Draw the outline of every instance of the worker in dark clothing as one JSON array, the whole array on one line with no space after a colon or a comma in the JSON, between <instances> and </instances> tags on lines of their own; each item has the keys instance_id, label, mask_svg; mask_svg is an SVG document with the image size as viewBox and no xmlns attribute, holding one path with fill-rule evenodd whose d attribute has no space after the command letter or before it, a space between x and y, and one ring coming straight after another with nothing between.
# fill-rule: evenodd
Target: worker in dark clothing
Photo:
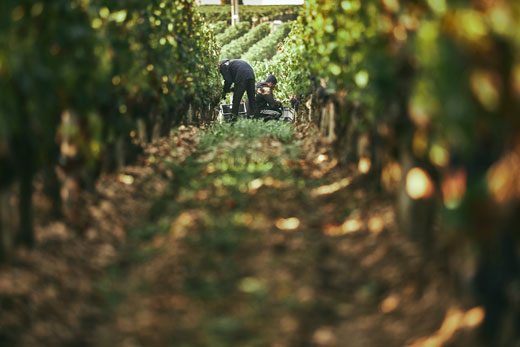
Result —
<instances>
[{"instance_id":1,"label":"worker in dark clothing","mask_svg":"<svg viewBox=\"0 0 520 347\"><path fill-rule=\"evenodd\" d=\"M273 75L269 75L265 81L261 81L256 85L255 106L256 110L255 117L259 118L268 119L278 119L282 114L282 103L278 100L274 99L273 91L277 85L277 78Z\"/></svg>"},{"instance_id":2,"label":"worker in dark clothing","mask_svg":"<svg viewBox=\"0 0 520 347\"><path fill-rule=\"evenodd\" d=\"M233 91L232 113L236 119L237 118L241 100L245 92L247 92L249 103L248 113L255 114L254 110L255 102L255 75L251 66L246 62L239 59L231 60L225 59L220 62L220 71L225 81L223 93L223 99L228 92ZM232 90L231 86L234 82L234 87Z\"/></svg>"}]
</instances>

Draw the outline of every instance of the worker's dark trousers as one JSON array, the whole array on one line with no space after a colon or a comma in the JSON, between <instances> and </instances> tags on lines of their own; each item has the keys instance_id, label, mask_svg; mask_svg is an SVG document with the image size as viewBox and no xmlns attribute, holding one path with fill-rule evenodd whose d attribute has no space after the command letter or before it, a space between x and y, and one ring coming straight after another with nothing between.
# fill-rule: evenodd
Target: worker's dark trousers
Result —
<instances>
[{"instance_id":1,"label":"worker's dark trousers","mask_svg":"<svg viewBox=\"0 0 520 347\"><path fill-rule=\"evenodd\" d=\"M240 83L234 85L234 90L232 106L232 113L236 119L238 117L238 113L241 100L245 92L247 92L249 102L249 106L248 108L249 114L255 114L253 109L255 104L255 79L248 79Z\"/></svg>"}]
</instances>

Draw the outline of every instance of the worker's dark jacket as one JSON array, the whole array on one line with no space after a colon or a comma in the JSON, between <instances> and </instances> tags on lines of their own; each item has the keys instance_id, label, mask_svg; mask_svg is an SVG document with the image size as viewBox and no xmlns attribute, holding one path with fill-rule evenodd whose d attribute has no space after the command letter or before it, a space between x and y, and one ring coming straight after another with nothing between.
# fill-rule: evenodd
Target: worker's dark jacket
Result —
<instances>
[{"instance_id":1,"label":"worker's dark jacket","mask_svg":"<svg viewBox=\"0 0 520 347\"><path fill-rule=\"evenodd\" d=\"M250 65L246 62L239 59L233 60L225 60L221 63L220 67L220 71L225 81L224 86L224 94L230 92L231 86L234 82L236 86L244 83L248 80L255 80L255 76L254 71Z\"/></svg>"},{"instance_id":2,"label":"worker's dark jacket","mask_svg":"<svg viewBox=\"0 0 520 347\"><path fill-rule=\"evenodd\" d=\"M263 112L261 111L278 111L281 115L281 110L282 104L274 99L273 91L265 81L260 81L262 82L257 83L256 88L255 100L256 104L256 109L257 115L261 115Z\"/></svg>"}]
</instances>

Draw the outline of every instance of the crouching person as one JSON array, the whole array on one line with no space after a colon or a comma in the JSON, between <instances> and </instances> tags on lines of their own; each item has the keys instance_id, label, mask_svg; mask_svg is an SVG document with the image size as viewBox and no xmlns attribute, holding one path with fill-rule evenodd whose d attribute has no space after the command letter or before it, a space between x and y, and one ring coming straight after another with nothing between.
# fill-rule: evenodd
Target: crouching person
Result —
<instances>
[{"instance_id":1,"label":"crouching person","mask_svg":"<svg viewBox=\"0 0 520 347\"><path fill-rule=\"evenodd\" d=\"M282 103L278 100L274 99L273 91L277 85L277 80L274 75L270 75L265 79L267 80L257 83L256 88L255 102L256 106L256 110L255 117L267 120L275 119L279 119L282 114Z\"/></svg>"}]
</instances>

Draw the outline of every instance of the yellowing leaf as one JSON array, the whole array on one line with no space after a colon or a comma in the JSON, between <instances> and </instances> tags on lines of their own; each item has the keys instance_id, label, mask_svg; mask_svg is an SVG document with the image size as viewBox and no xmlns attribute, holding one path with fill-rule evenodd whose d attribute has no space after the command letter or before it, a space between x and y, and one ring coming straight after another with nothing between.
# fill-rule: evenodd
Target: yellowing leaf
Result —
<instances>
[{"instance_id":1,"label":"yellowing leaf","mask_svg":"<svg viewBox=\"0 0 520 347\"><path fill-rule=\"evenodd\" d=\"M490 72L481 70L477 70L471 74L470 79L470 85L471 89L479 101L484 107L487 111L494 111L498 108L499 102L499 90L497 78Z\"/></svg>"},{"instance_id":2,"label":"yellowing leaf","mask_svg":"<svg viewBox=\"0 0 520 347\"><path fill-rule=\"evenodd\" d=\"M368 158L361 158L358 163L358 169L360 172L364 174L368 173L371 167L371 160Z\"/></svg>"},{"instance_id":3,"label":"yellowing leaf","mask_svg":"<svg viewBox=\"0 0 520 347\"><path fill-rule=\"evenodd\" d=\"M314 197L318 196L331 194L336 192L341 189L347 187L351 182L351 178L343 178L341 180L328 185L326 185L315 188L311 191L311 195Z\"/></svg>"},{"instance_id":4,"label":"yellowing leaf","mask_svg":"<svg viewBox=\"0 0 520 347\"><path fill-rule=\"evenodd\" d=\"M429 156L430 160L433 164L437 166L442 167L446 166L449 162L449 153L445 148L438 144L433 144L435 145L432 145L429 152Z\"/></svg>"},{"instance_id":5,"label":"yellowing leaf","mask_svg":"<svg viewBox=\"0 0 520 347\"><path fill-rule=\"evenodd\" d=\"M98 29L101 28L102 24L103 24L101 19L98 18L94 18L91 23L91 27L94 29Z\"/></svg>"},{"instance_id":6,"label":"yellowing leaf","mask_svg":"<svg viewBox=\"0 0 520 347\"><path fill-rule=\"evenodd\" d=\"M297 229L300 225L300 221L299 219L295 217L290 217L292 218L281 218L276 221L275 224L276 227L281 230L293 230Z\"/></svg>"},{"instance_id":7,"label":"yellowing leaf","mask_svg":"<svg viewBox=\"0 0 520 347\"><path fill-rule=\"evenodd\" d=\"M390 295L381 302L380 306L380 310L384 313L388 313L395 310L398 306L400 301L399 297L396 295Z\"/></svg>"},{"instance_id":8,"label":"yellowing leaf","mask_svg":"<svg viewBox=\"0 0 520 347\"><path fill-rule=\"evenodd\" d=\"M119 174L121 175L118 175L118 180L122 183L129 185L133 184L134 180L134 177L130 175L123 174Z\"/></svg>"},{"instance_id":9,"label":"yellowing leaf","mask_svg":"<svg viewBox=\"0 0 520 347\"><path fill-rule=\"evenodd\" d=\"M109 9L107 7L103 7L99 10L99 14L101 18L105 19L109 17L110 13Z\"/></svg>"},{"instance_id":10,"label":"yellowing leaf","mask_svg":"<svg viewBox=\"0 0 520 347\"><path fill-rule=\"evenodd\" d=\"M127 11L125 10L121 10L116 12L115 12L110 15L110 19L118 23L124 22L127 16Z\"/></svg>"}]
</instances>

